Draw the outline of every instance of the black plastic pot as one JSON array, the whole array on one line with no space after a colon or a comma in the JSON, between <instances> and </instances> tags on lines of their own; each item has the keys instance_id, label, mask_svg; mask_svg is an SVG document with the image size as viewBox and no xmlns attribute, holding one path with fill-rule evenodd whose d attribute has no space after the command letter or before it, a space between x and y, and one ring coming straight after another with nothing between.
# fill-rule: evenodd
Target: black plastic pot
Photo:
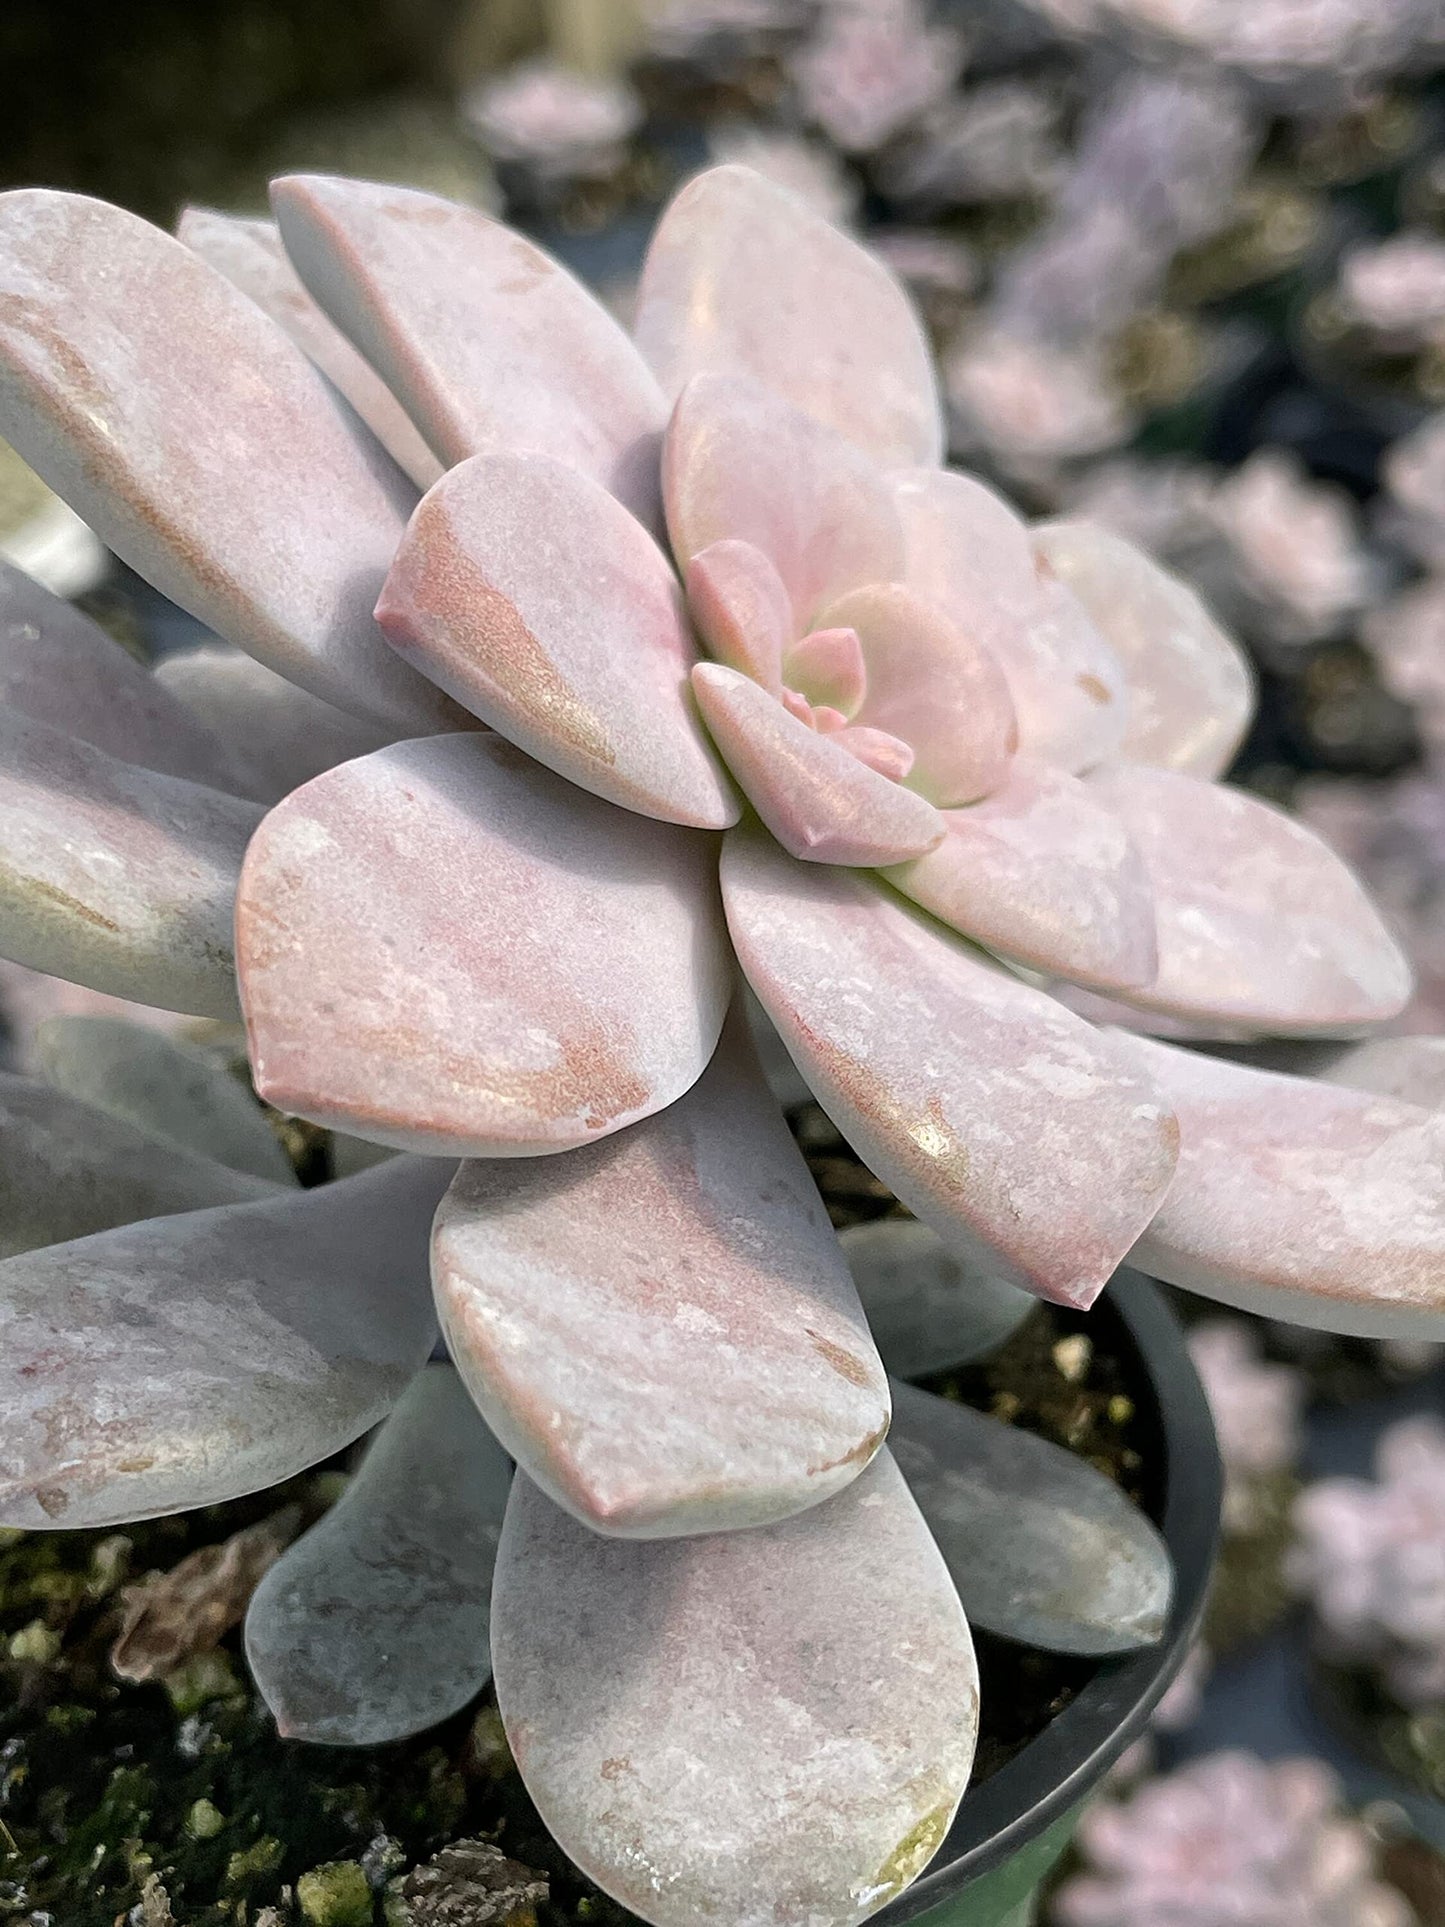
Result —
<instances>
[{"instance_id":1,"label":"black plastic pot","mask_svg":"<svg viewBox=\"0 0 1445 1927\"><path fill-rule=\"evenodd\" d=\"M1153 1395L1157 1448L1163 1460L1162 1504L1155 1518L1174 1558L1175 1598L1168 1630L1158 1646L1120 1660L1106 1661L1059 1716L990 1779L966 1796L947 1839L929 1868L906 1893L875 1917L888 1927L915 1920L925 1927L994 1927L1027 1919L1028 1899L1069 1841L1080 1809L1113 1763L1140 1734L1190 1649L1203 1614L1217 1547L1222 1477L1211 1415L1179 1327L1156 1284L1136 1273L1120 1271L1091 1317L1121 1326L1124 1348L1134 1350Z\"/></svg>"}]
</instances>

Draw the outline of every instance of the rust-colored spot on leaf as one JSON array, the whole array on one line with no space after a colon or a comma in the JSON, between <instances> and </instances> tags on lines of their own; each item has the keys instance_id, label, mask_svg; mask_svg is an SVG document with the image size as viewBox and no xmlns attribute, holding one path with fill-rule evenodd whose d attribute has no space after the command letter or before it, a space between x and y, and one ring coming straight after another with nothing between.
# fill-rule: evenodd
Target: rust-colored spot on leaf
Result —
<instances>
[{"instance_id":1,"label":"rust-colored spot on leaf","mask_svg":"<svg viewBox=\"0 0 1445 1927\"><path fill-rule=\"evenodd\" d=\"M834 1371L854 1385L866 1389L872 1382L872 1375L867 1364L834 1342L821 1336L810 1328L806 1328L808 1336L814 1348Z\"/></svg>"},{"instance_id":2,"label":"rust-colored spot on leaf","mask_svg":"<svg viewBox=\"0 0 1445 1927\"><path fill-rule=\"evenodd\" d=\"M71 894L42 879L29 877L25 882L35 895L92 925L113 934L120 935L121 926Z\"/></svg>"}]
</instances>

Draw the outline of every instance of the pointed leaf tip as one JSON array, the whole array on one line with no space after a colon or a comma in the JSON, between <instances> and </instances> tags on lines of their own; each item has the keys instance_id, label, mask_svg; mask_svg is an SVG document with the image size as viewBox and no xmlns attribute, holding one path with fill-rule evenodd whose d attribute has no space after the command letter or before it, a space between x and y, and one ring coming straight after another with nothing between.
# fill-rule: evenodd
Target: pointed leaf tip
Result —
<instances>
[{"instance_id":1,"label":"pointed leaf tip","mask_svg":"<svg viewBox=\"0 0 1445 1927\"><path fill-rule=\"evenodd\" d=\"M433 1240L433 1274L441 1320L459 1368L503 1443L555 1501L599 1533L647 1538L749 1527L786 1517L825 1498L861 1472L888 1428L885 1377L826 1213L757 1066L740 1012L733 1013L714 1061L697 1085L667 1110L608 1141L552 1159L465 1163L439 1212Z\"/></svg>"},{"instance_id":2,"label":"pointed leaf tip","mask_svg":"<svg viewBox=\"0 0 1445 1927\"><path fill-rule=\"evenodd\" d=\"M964 1258L990 1274L1062 1302L1088 1306L1156 1210L1174 1172L1178 1131L1167 1101L1122 1042L1100 1034L1051 999L910 908L880 883L854 872L797 864L761 833L745 827L727 833L721 877L729 924L743 969L819 1101L871 1168Z\"/></svg>"},{"instance_id":3,"label":"pointed leaf tip","mask_svg":"<svg viewBox=\"0 0 1445 1927\"><path fill-rule=\"evenodd\" d=\"M1409 965L1357 878L1311 830L1243 790L1169 770L1119 764L1092 773L1088 785L1117 816L1143 858L1155 902L1159 963L1152 985L1122 993L1126 1002L1190 1023L1265 1034L1348 1034L1396 1015L1413 987Z\"/></svg>"},{"instance_id":4,"label":"pointed leaf tip","mask_svg":"<svg viewBox=\"0 0 1445 1927\"><path fill-rule=\"evenodd\" d=\"M1153 1276L1265 1316L1339 1333L1372 1337L1445 1339L1445 1196L1439 1178L1445 1154L1445 1115L1417 1104L1320 1080L1249 1068L1222 1058L1132 1037L1126 1043L1175 1104L1182 1137L1175 1183L1130 1259Z\"/></svg>"},{"instance_id":5,"label":"pointed leaf tip","mask_svg":"<svg viewBox=\"0 0 1445 1927\"><path fill-rule=\"evenodd\" d=\"M814 864L873 867L923 853L941 841L945 827L940 813L924 798L879 773L834 738L808 727L751 679L718 663L698 663L691 681L702 715L730 770L771 832L793 857Z\"/></svg>"},{"instance_id":6,"label":"pointed leaf tip","mask_svg":"<svg viewBox=\"0 0 1445 1927\"><path fill-rule=\"evenodd\" d=\"M699 828L724 828L738 817L736 798L693 711L687 677L697 655L672 567L649 533L599 483L548 457L502 453L474 457L448 473L417 507L389 575L376 614L392 645L464 705L558 773L621 807Z\"/></svg>"}]
</instances>

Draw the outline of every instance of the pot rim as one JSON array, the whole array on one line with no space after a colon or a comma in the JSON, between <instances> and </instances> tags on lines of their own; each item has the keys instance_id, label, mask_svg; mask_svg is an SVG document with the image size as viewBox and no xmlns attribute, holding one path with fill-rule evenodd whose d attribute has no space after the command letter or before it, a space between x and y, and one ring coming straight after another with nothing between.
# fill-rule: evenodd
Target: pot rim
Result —
<instances>
[{"instance_id":1,"label":"pot rim","mask_svg":"<svg viewBox=\"0 0 1445 1927\"><path fill-rule=\"evenodd\" d=\"M1058 1716L985 1783L966 1794L943 1846L920 1878L875 1918L882 1927L896 1927L953 1898L984 1875L1004 1866L1093 1793L1107 1771L1141 1733L1193 1645L1203 1616L1218 1545L1223 1480L1212 1417L1178 1322L1156 1283L1136 1271L1121 1269L1109 1283L1106 1302L1131 1340L1148 1377L1164 1461L1162 1516L1156 1519L1174 1560L1175 1590L1169 1622L1161 1642L1139 1653L1100 1662L1093 1676Z\"/></svg>"}]
</instances>

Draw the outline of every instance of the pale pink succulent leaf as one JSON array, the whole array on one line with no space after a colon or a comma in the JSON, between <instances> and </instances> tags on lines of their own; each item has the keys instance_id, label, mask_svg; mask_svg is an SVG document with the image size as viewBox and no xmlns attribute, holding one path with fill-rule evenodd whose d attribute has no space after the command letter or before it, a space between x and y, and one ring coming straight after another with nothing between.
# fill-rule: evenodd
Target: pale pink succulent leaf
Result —
<instances>
[{"instance_id":1,"label":"pale pink succulent leaf","mask_svg":"<svg viewBox=\"0 0 1445 1927\"><path fill-rule=\"evenodd\" d=\"M702 716L731 771L768 828L791 855L810 863L869 867L898 861L930 849L943 834L943 816L924 798L884 776L854 755L834 736L814 730L742 673L715 663L699 663L693 671L692 684Z\"/></svg>"},{"instance_id":2,"label":"pale pink succulent leaf","mask_svg":"<svg viewBox=\"0 0 1445 1927\"><path fill-rule=\"evenodd\" d=\"M1207 778L1219 776L1231 761L1254 712L1256 693L1254 674L1242 649L1215 621L1196 591L1124 538L1085 521L1058 521L1034 527L1033 547L1075 595L1125 667L1130 721L1116 754L1131 762L1164 767Z\"/></svg>"},{"instance_id":3,"label":"pale pink succulent leaf","mask_svg":"<svg viewBox=\"0 0 1445 1927\"><path fill-rule=\"evenodd\" d=\"M781 694L781 659L794 634L793 613L786 585L768 556L752 544L734 539L722 539L697 552L686 566L685 581L689 608L706 648L715 659L752 677L775 696Z\"/></svg>"},{"instance_id":4,"label":"pale pink succulent leaf","mask_svg":"<svg viewBox=\"0 0 1445 1927\"><path fill-rule=\"evenodd\" d=\"M36 1027L32 1051L38 1072L50 1085L187 1153L197 1153L242 1172L291 1186L297 1182L295 1171L259 1103L226 1063L202 1048L147 1026L113 1016L54 1016Z\"/></svg>"},{"instance_id":5,"label":"pale pink succulent leaf","mask_svg":"<svg viewBox=\"0 0 1445 1927\"><path fill-rule=\"evenodd\" d=\"M1439 1179L1445 1152L1445 1117L1422 1106L1322 1081L1266 1071L1137 1037L1126 1043L1171 1098L1179 1118L1181 1142L1178 1176L1161 1208L1134 1250L1131 1261L1156 1277L1262 1315L1351 1336L1445 1339L1445 1200Z\"/></svg>"},{"instance_id":6,"label":"pale pink succulent leaf","mask_svg":"<svg viewBox=\"0 0 1445 1927\"><path fill-rule=\"evenodd\" d=\"M874 879L794 862L754 829L729 831L724 847L723 890L732 937L749 980L822 1107L873 1171L968 1265L1059 1302L1088 1306L1155 1212L1174 1172L1177 1128L1167 1102L1123 1041L1100 1035L1060 1005L919 913Z\"/></svg>"},{"instance_id":7,"label":"pale pink succulent leaf","mask_svg":"<svg viewBox=\"0 0 1445 1927\"><path fill-rule=\"evenodd\" d=\"M895 1380L890 1450L944 1557L972 1627L1053 1652L1105 1657L1149 1647L1163 1636L1172 1601L1173 1569L1170 1554L1158 1531L1113 1480L1076 1453L952 1400Z\"/></svg>"},{"instance_id":8,"label":"pale pink succulent leaf","mask_svg":"<svg viewBox=\"0 0 1445 1927\"><path fill-rule=\"evenodd\" d=\"M267 815L249 849L237 902L237 941L255 1087L280 1108L385 1144L452 1155L509 1156L571 1149L654 1113L688 1090L711 1058L731 990L710 845L702 836L588 798L490 732L398 744L318 777Z\"/></svg>"},{"instance_id":9,"label":"pale pink succulent leaf","mask_svg":"<svg viewBox=\"0 0 1445 1927\"><path fill-rule=\"evenodd\" d=\"M847 1227L838 1235L878 1350L890 1374L900 1378L922 1377L954 1368L997 1350L1037 1308L1037 1298L964 1262L931 1228L912 1218L889 1217Z\"/></svg>"},{"instance_id":10,"label":"pale pink succulent leaf","mask_svg":"<svg viewBox=\"0 0 1445 1927\"><path fill-rule=\"evenodd\" d=\"M309 295L290 261L275 222L231 215L209 207L187 206L177 222L177 239L203 258L270 315L342 395L419 490L431 487L444 468L383 381Z\"/></svg>"},{"instance_id":11,"label":"pale pink succulent leaf","mask_svg":"<svg viewBox=\"0 0 1445 1927\"><path fill-rule=\"evenodd\" d=\"M1128 994L1125 1001L1195 1024L1214 1024L1266 1033L1347 1034L1397 1015L1412 991L1411 968L1354 874L1312 831L1271 805L1239 789L1172 771L1117 764L1091 774L1089 786L1117 814L1142 856L1154 893L1159 958L1154 984Z\"/></svg>"},{"instance_id":12,"label":"pale pink succulent leaf","mask_svg":"<svg viewBox=\"0 0 1445 1927\"><path fill-rule=\"evenodd\" d=\"M350 1747L386 1744L432 1727L468 1703L490 1678L489 1607L493 1568L513 1469L449 1364L426 1365L390 1412L338 1502L273 1565L253 1595L244 1621L247 1664L283 1738Z\"/></svg>"},{"instance_id":13,"label":"pale pink succulent leaf","mask_svg":"<svg viewBox=\"0 0 1445 1927\"><path fill-rule=\"evenodd\" d=\"M128 212L85 197L28 188L0 196L0 433L128 564L189 612L278 671L346 710L413 731L457 726L451 706L389 651L370 613L412 500L408 485L277 324L192 250Z\"/></svg>"},{"instance_id":14,"label":"pale pink succulent leaf","mask_svg":"<svg viewBox=\"0 0 1445 1927\"><path fill-rule=\"evenodd\" d=\"M1130 722L1125 669L1078 599L1051 571L1039 569L1026 525L1004 501L973 478L949 471L916 469L891 478L906 543L906 579L912 590L941 607L966 634L997 658L1007 680L1015 708L1020 753L1076 773L1116 753Z\"/></svg>"},{"instance_id":15,"label":"pale pink succulent leaf","mask_svg":"<svg viewBox=\"0 0 1445 1927\"><path fill-rule=\"evenodd\" d=\"M663 460L663 485L669 534L678 562L685 570L701 552L719 541L744 542L763 552L788 589L795 638L815 627L820 613L851 589L899 575L903 564L902 535L886 478L838 434L822 426L761 385L740 377L708 374L691 380L678 401L667 430Z\"/></svg>"},{"instance_id":16,"label":"pale pink succulent leaf","mask_svg":"<svg viewBox=\"0 0 1445 1927\"><path fill-rule=\"evenodd\" d=\"M668 822L722 829L738 818L736 796L696 718L687 677L698 655L673 569L651 535L600 483L550 457L500 452L472 457L451 471L425 496L412 517L377 606L377 618L394 648L453 697L551 769L613 803Z\"/></svg>"},{"instance_id":17,"label":"pale pink succulent leaf","mask_svg":"<svg viewBox=\"0 0 1445 1927\"><path fill-rule=\"evenodd\" d=\"M858 633L850 627L832 626L811 631L787 649L782 667L789 686L806 697L811 705L836 710L845 720L854 716L865 695L867 675Z\"/></svg>"},{"instance_id":18,"label":"pale pink succulent leaf","mask_svg":"<svg viewBox=\"0 0 1445 1927\"><path fill-rule=\"evenodd\" d=\"M224 644L210 643L166 654L154 665L151 680L182 704L223 744L241 792L269 805L321 772L395 741L396 732L340 710L273 671L252 656Z\"/></svg>"},{"instance_id":19,"label":"pale pink succulent leaf","mask_svg":"<svg viewBox=\"0 0 1445 1927\"><path fill-rule=\"evenodd\" d=\"M1377 1037L1342 1051L1321 1073L1325 1081L1399 1100L1429 1110L1445 1110L1445 1037L1416 1035Z\"/></svg>"},{"instance_id":20,"label":"pale pink succulent leaf","mask_svg":"<svg viewBox=\"0 0 1445 1927\"><path fill-rule=\"evenodd\" d=\"M203 1016L233 1018L237 1012L231 913L242 857L261 814L258 805L189 781L115 760L100 750L11 710L0 713L0 954L25 966L121 997Z\"/></svg>"},{"instance_id":21,"label":"pale pink succulent leaf","mask_svg":"<svg viewBox=\"0 0 1445 1927\"><path fill-rule=\"evenodd\" d=\"M971 1638L953 1583L886 1447L851 1486L801 1515L751 1532L643 1542L607 1539L584 1528L518 1473L503 1529L492 1605L494 1666L499 1706L517 1765L543 1819L564 1850L607 1893L656 1927L693 1927L699 1919L755 1923L814 1921L853 1927L911 1883L941 1845L968 1779L977 1732L977 1672ZM739 1770L740 1735L746 1737L746 1770Z\"/></svg>"},{"instance_id":22,"label":"pale pink succulent leaf","mask_svg":"<svg viewBox=\"0 0 1445 1927\"><path fill-rule=\"evenodd\" d=\"M1114 990L1151 984L1157 964L1153 893L1143 859L1117 814L1086 783L1053 767L1019 758L995 793L969 808L943 811L947 834L934 851L886 872L891 883L934 915L987 948L1047 974Z\"/></svg>"},{"instance_id":23,"label":"pale pink succulent leaf","mask_svg":"<svg viewBox=\"0 0 1445 1927\"><path fill-rule=\"evenodd\" d=\"M692 179L667 208L649 246L638 294L635 329L638 344L670 399L677 397L697 373L750 376L851 441L883 466L935 463L943 458L943 426L934 367L922 325L899 281L881 261L793 196L745 166L723 165Z\"/></svg>"},{"instance_id":24,"label":"pale pink succulent leaf","mask_svg":"<svg viewBox=\"0 0 1445 1927\"><path fill-rule=\"evenodd\" d=\"M970 803L996 789L1005 778L1019 735L1008 682L995 656L947 614L900 583L878 583L850 593L827 611L826 622L851 628L858 636L866 675L866 694L851 714L855 725L880 730L908 744L915 754L906 782L942 809Z\"/></svg>"},{"instance_id":25,"label":"pale pink succulent leaf","mask_svg":"<svg viewBox=\"0 0 1445 1927\"><path fill-rule=\"evenodd\" d=\"M0 1265L0 1311L7 1337L0 1359L0 1401L10 1420L0 1441L0 1523L27 1529L97 1527L222 1502L276 1484L342 1448L381 1419L425 1361L436 1336L424 1257L427 1225L453 1168L439 1160L392 1159L368 1173L318 1189L156 1218L9 1259Z\"/></svg>"},{"instance_id":26,"label":"pale pink succulent leaf","mask_svg":"<svg viewBox=\"0 0 1445 1927\"><path fill-rule=\"evenodd\" d=\"M496 1434L536 1484L593 1531L639 1539L767 1525L825 1499L859 1474L881 1442L890 1413L884 1372L827 1214L759 1069L741 1011L735 1008L714 1061L692 1090L661 1114L603 1142L555 1158L464 1163L439 1212L433 1236L433 1277L442 1327L458 1368Z\"/></svg>"},{"instance_id":27,"label":"pale pink succulent leaf","mask_svg":"<svg viewBox=\"0 0 1445 1927\"><path fill-rule=\"evenodd\" d=\"M21 1077L0 1073L0 1259L154 1216L264 1198L278 1191L274 1182L227 1167L212 1158L165 1144L133 1123L105 1112L63 1091Z\"/></svg>"},{"instance_id":28,"label":"pale pink succulent leaf","mask_svg":"<svg viewBox=\"0 0 1445 1927\"><path fill-rule=\"evenodd\" d=\"M847 724L836 710L814 711L814 727L830 735L852 755L894 783L903 783L914 765L915 753L910 745L884 731L866 726Z\"/></svg>"},{"instance_id":29,"label":"pale pink succulent leaf","mask_svg":"<svg viewBox=\"0 0 1445 1927\"><path fill-rule=\"evenodd\" d=\"M579 469L607 488L650 527L657 519L657 447L667 410L658 385L621 328L596 298L533 242L475 209L415 190L327 176L298 174L272 182L272 204L288 254L312 296L388 385L446 468L489 449L544 453Z\"/></svg>"},{"instance_id":30,"label":"pale pink succulent leaf","mask_svg":"<svg viewBox=\"0 0 1445 1927\"><path fill-rule=\"evenodd\" d=\"M86 742L111 757L224 790L244 787L221 741L119 643L77 609L8 564L0 560L0 706Z\"/></svg>"}]
</instances>

